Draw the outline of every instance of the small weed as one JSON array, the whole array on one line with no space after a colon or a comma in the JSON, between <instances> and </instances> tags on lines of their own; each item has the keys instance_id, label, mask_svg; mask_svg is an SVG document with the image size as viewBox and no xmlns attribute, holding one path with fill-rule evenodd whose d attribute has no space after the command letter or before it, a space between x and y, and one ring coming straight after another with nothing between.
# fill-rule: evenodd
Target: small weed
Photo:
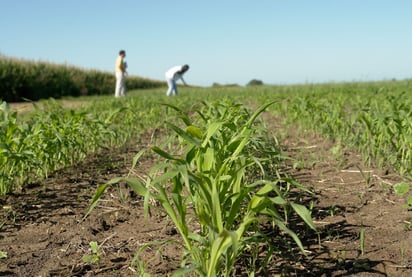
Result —
<instances>
[{"instance_id":1,"label":"small weed","mask_svg":"<svg viewBox=\"0 0 412 277\"><path fill-rule=\"evenodd\" d=\"M360 204L363 205L366 203L365 197L366 193L364 190L362 193L361 191L358 195L358 196L360 200Z\"/></svg>"},{"instance_id":2,"label":"small weed","mask_svg":"<svg viewBox=\"0 0 412 277\"><path fill-rule=\"evenodd\" d=\"M305 166L305 162L302 160L298 160L294 162L292 167L294 168L292 169L299 170L304 169Z\"/></svg>"},{"instance_id":3,"label":"small weed","mask_svg":"<svg viewBox=\"0 0 412 277\"><path fill-rule=\"evenodd\" d=\"M365 181L366 187L370 187L372 182L372 178L371 173L370 171L364 172L358 165L357 167L362 176Z\"/></svg>"},{"instance_id":4,"label":"small weed","mask_svg":"<svg viewBox=\"0 0 412 277\"><path fill-rule=\"evenodd\" d=\"M310 201L308 209L310 214L311 215L312 215L314 206L314 201Z\"/></svg>"},{"instance_id":5,"label":"small weed","mask_svg":"<svg viewBox=\"0 0 412 277\"><path fill-rule=\"evenodd\" d=\"M345 263L345 256L346 252L344 250L340 250L336 252L333 252L331 253L334 260L336 260L337 264L342 265L346 264Z\"/></svg>"},{"instance_id":6,"label":"small weed","mask_svg":"<svg viewBox=\"0 0 412 277\"><path fill-rule=\"evenodd\" d=\"M399 183L398 183L393 186L395 194L399 195L400 196L407 194L410 190L410 186L409 183L403 182ZM411 208L412 208L412 195L408 195L406 199L406 204L405 202L404 207L408 209Z\"/></svg>"},{"instance_id":7,"label":"small weed","mask_svg":"<svg viewBox=\"0 0 412 277\"><path fill-rule=\"evenodd\" d=\"M402 183L398 183L394 185L394 190L395 194L399 195L403 195L409 192L410 188L409 184L405 182L400 182Z\"/></svg>"},{"instance_id":8,"label":"small weed","mask_svg":"<svg viewBox=\"0 0 412 277\"><path fill-rule=\"evenodd\" d=\"M330 206L332 207L329 207L328 211L330 215L331 216L333 217L334 216L340 211L339 207L334 206Z\"/></svg>"},{"instance_id":9,"label":"small weed","mask_svg":"<svg viewBox=\"0 0 412 277\"><path fill-rule=\"evenodd\" d=\"M342 148L340 144L336 144L335 146L331 148L331 152L336 159L338 160L343 156L342 152Z\"/></svg>"},{"instance_id":10,"label":"small weed","mask_svg":"<svg viewBox=\"0 0 412 277\"><path fill-rule=\"evenodd\" d=\"M174 243L173 239L166 241L153 241L145 244L138 249L131 263L131 268L132 266L133 270L138 272L140 277L151 277L149 276L151 275L146 272L148 264L156 259L160 257L161 258L163 257L162 250L163 247L170 243ZM151 250L156 249L155 251L155 255L150 256L151 258L148 258L148 260L144 260L141 258L147 254L148 253L144 253L147 249ZM150 257L148 255L145 257Z\"/></svg>"},{"instance_id":11,"label":"small weed","mask_svg":"<svg viewBox=\"0 0 412 277\"><path fill-rule=\"evenodd\" d=\"M335 232L335 230L334 229L330 229L328 228L324 231L326 231L326 240L329 241L334 241L339 239L339 233Z\"/></svg>"},{"instance_id":12,"label":"small weed","mask_svg":"<svg viewBox=\"0 0 412 277\"><path fill-rule=\"evenodd\" d=\"M400 254L402 262L403 263L405 263L405 248L401 247L400 248Z\"/></svg>"},{"instance_id":13,"label":"small weed","mask_svg":"<svg viewBox=\"0 0 412 277\"><path fill-rule=\"evenodd\" d=\"M360 230L359 238L360 236L360 242L359 246L361 255L363 256L365 251L365 230L363 226L363 223Z\"/></svg>"},{"instance_id":14,"label":"small weed","mask_svg":"<svg viewBox=\"0 0 412 277\"><path fill-rule=\"evenodd\" d=\"M0 251L0 259L3 259L7 258L7 252L3 251Z\"/></svg>"},{"instance_id":15,"label":"small weed","mask_svg":"<svg viewBox=\"0 0 412 277\"><path fill-rule=\"evenodd\" d=\"M96 241L92 241L88 244L90 245L90 249L92 253L91 255L87 255L87 254L82 257L82 261L86 263L98 264L100 260L100 258L102 254L99 250L99 247L97 242Z\"/></svg>"}]
</instances>

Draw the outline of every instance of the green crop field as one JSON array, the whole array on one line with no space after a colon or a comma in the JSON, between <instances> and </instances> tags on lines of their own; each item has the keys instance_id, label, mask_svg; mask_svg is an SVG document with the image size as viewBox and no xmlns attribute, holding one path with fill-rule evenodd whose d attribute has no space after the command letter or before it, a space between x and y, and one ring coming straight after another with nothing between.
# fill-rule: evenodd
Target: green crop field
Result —
<instances>
[{"instance_id":1,"label":"green crop field","mask_svg":"<svg viewBox=\"0 0 412 277\"><path fill-rule=\"evenodd\" d=\"M33 61L7 57L0 54L0 100L11 102L19 102L28 99L34 101L41 99L79 96L90 95L105 95L112 94L114 88L115 78L113 73L96 70L87 70L74 66ZM128 89L135 89L156 88L162 86L162 82L134 76L128 76L127 85Z\"/></svg>"},{"instance_id":2,"label":"green crop field","mask_svg":"<svg viewBox=\"0 0 412 277\"><path fill-rule=\"evenodd\" d=\"M162 125L165 121L164 114L173 109L162 104L174 105L188 113L194 113L201 101L217 101L228 98L237 103L260 105L275 101L267 110L288 123L297 123L304 128L313 130L335 140L344 147L348 147L361 153L365 162L380 167L390 167L401 174L409 177L412 170L412 117L410 89L412 85L412 81L399 81L398 82L360 83L290 86L272 86L237 88L198 88L184 90L183 95L178 98L163 98L163 91L157 89L131 92L126 99L116 100L109 96L82 98L91 103L87 107L79 109L64 109L59 102L51 100L40 110L37 106L28 120L23 120L21 115L9 108L6 102L1 103L1 151L0 161L2 168L0 183L0 193L6 193L23 184L46 176L51 171L63 166L69 165L101 147L114 147L122 144L131 137Z\"/></svg>"},{"instance_id":3,"label":"green crop field","mask_svg":"<svg viewBox=\"0 0 412 277\"><path fill-rule=\"evenodd\" d=\"M109 187L122 182L144 198L144 209L148 217L152 208L162 209L174 225L182 241L184 251L177 275L216 276L233 276L238 261L247 256L250 260L250 276L266 267L275 256L276 247L267 246L265 260L258 262L260 246L269 240L266 234L259 229L262 222L271 222L272 226L290 236L301 251L305 251L301 241L303 234L287 223L291 217L297 218L309 229L316 231L311 215L311 208L300 201L301 195L312 193L282 169L288 158L281 152L282 134L269 134L268 122L262 120L263 113L268 113L285 125L292 124L304 130L310 130L334 141L337 154L345 149L359 153L365 165L380 168L388 168L409 181L412 175L412 80L365 83L309 84L304 85L195 88L182 88L179 97L164 97L164 89L133 90L124 98L116 99L112 96L89 96L72 99L86 104L76 107L66 107L61 101L47 100L33 104L33 110L22 113L15 111L4 101L0 106L0 194L5 195L18 191L33 182L40 182L56 170L74 165L93 153L122 146L129 141L139 141L159 130L162 136L139 150L130 166L131 171L148 151L159 156L144 180L131 176L119 176L104 184L99 184L86 216L91 214L102 196ZM401 187L407 191L409 186L406 180Z\"/></svg>"}]
</instances>

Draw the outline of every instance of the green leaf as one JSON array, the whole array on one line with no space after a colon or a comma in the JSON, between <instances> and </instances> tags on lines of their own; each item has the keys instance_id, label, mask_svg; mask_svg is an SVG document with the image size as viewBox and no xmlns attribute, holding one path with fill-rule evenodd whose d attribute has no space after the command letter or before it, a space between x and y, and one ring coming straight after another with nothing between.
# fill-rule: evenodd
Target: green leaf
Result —
<instances>
[{"instance_id":1,"label":"green leaf","mask_svg":"<svg viewBox=\"0 0 412 277\"><path fill-rule=\"evenodd\" d=\"M181 137L187 142L195 145L200 146L200 143L196 140L190 135L182 129L173 124L169 123L167 124Z\"/></svg>"},{"instance_id":2,"label":"green leaf","mask_svg":"<svg viewBox=\"0 0 412 277\"><path fill-rule=\"evenodd\" d=\"M82 220L85 220L89 214L90 214L97 204L100 198L109 185L115 184L119 182L123 179L122 177L118 177L111 180L105 184L98 187L94 196L92 200L92 202Z\"/></svg>"},{"instance_id":3,"label":"green leaf","mask_svg":"<svg viewBox=\"0 0 412 277\"><path fill-rule=\"evenodd\" d=\"M283 198L279 196L275 196L277 197L270 198L270 199L273 204L280 205L286 205L288 202Z\"/></svg>"},{"instance_id":4,"label":"green leaf","mask_svg":"<svg viewBox=\"0 0 412 277\"><path fill-rule=\"evenodd\" d=\"M188 126L192 124L190 119L189 118L182 110L177 107L176 106L165 103L162 103L162 105L170 108L178 112L179 113L179 117L183 120L186 125Z\"/></svg>"},{"instance_id":5,"label":"green leaf","mask_svg":"<svg viewBox=\"0 0 412 277\"><path fill-rule=\"evenodd\" d=\"M205 153L203 156L203 162L201 170L206 172L211 170L215 161L215 153L213 148L207 148Z\"/></svg>"},{"instance_id":6,"label":"green leaf","mask_svg":"<svg viewBox=\"0 0 412 277\"><path fill-rule=\"evenodd\" d=\"M142 196L145 196L148 190L141 181L135 178L128 178L124 180L126 181L126 183L137 193Z\"/></svg>"},{"instance_id":7,"label":"green leaf","mask_svg":"<svg viewBox=\"0 0 412 277\"><path fill-rule=\"evenodd\" d=\"M274 223L284 232L294 239L295 242L303 253L306 255L301 241L298 237L293 231L286 227L286 226L282 221L275 219L274 218Z\"/></svg>"},{"instance_id":8,"label":"green leaf","mask_svg":"<svg viewBox=\"0 0 412 277\"><path fill-rule=\"evenodd\" d=\"M232 154L231 158L234 160L236 160L241 152L242 152L245 146L249 143L250 139L251 130L247 129L244 129L244 136L240 142L237 146L235 150Z\"/></svg>"},{"instance_id":9,"label":"green leaf","mask_svg":"<svg viewBox=\"0 0 412 277\"><path fill-rule=\"evenodd\" d=\"M235 232L230 232L226 230L223 230L215 240L212 245L210 256L210 262L207 276L209 277L216 276L218 262L220 258L231 245L236 247L237 243L237 236Z\"/></svg>"},{"instance_id":10,"label":"green leaf","mask_svg":"<svg viewBox=\"0 0 412 277\"><path fill-rule=\"evenodd\" d=\"M158 154L164 158L171 160L181 161L183 160L178 157L174 156L164 151L158 147L157 146L153 146L151 149Z\"/></svg>"},{"instance_id":11,"label":"green leaf","mask_svg":"<svg viewBox=\"0 0 412 277\"><path fill-rule=\"evenodd\" d=\"M86 263L94 263L94 256L92 255L85 255L82 257L82 261Z\"/></svg>"},{"instance_id":12,"label":"green leaf","mask_svg":"<svg viewBox=\"0 0 412 277\"><path fill-rule=\"evenodd\" d=\"M312 219L311 215L309 211L305 206L291 202L290 204L295 211L304 221L310 228L316 231L316 228L312 220Z\"/></svg>"},{"instance_id":13,"label":"green leaf","mask_svg":"<svg viewBox=\"0 0 412 277\"><path fill-rule=\"evenodd\" d=\"M209 126L207 130L206 138L205 139L202 144L202 147L204 147L208 144L211 137L220 129L223 124L223 122L212 122Z\"/></svg>"},{"instance_id":14,"label":"green leaf","mask_svg":"<svg viewBox=\"0 0 412 277\"><path fill-rule=\"evenodd\" d=\"M267 183L269 184L266 184L261 188L259 190L256 194L260 196L263 196L267 194L273 190L273 188L272 183Z\"/></svg>"},{"instance_id":15,"label":"green leaf","mask_svg":"<svg viewBox=\"0 0 412 277\"><path fill-rule=\"evenodd\" d=\"M394 192L398 195L403 195L409 192L410 187L408 183L404 182L400 182L402 183L398 183L393 186L394 188Z\"/></svg>"},{"instance_id":16,"label":"green leaf","mask_svg":"<svg viewBox=\"0 0 412 277\"><path fill-rule=\"evenodd\" d=\"M95 241L91 241L89 244L92 251L92 253L97 254L98 250L98 243Z\"/></svg>"},{"instance_id":17,"label":"green leaf","mask_svg":"<svg viewBox=\"0 0 412 277\"><path fill-rule=\"evenodd\" d=\"M187 266L185 267L177 269L175 272L174 271L172 277L178 277L193 276L197 276L194 274L189 274L195 272L195 268L192 267L194 266ZM146 275L149 277L150 277L150 275Z\"/></svg>"},{"instance_id":18,"label":"green leaf","mask_svg":"<svg viewBox=\"0 0 412 277\"><path fill-rule=\"evenodd\" d=\"M233 179L233 176L229 175L224 175L219 177L219 181L227 181Z\"/></svg>"},{"instance_id":19,"label":"green leaf","mask_svg":"<svg viewBox=\"0 0 412 277\"><path fill-rule=\"evenodd\" d=\"M227 215L224 220L226 220L225 225L227 229L231 229L232 227L237 218L243 216L242 211L242 204L244 203L244 199L248 197L248 193L246 191L242 191L241 193L236 194L232 196L232 203L229 209L229 211L226 211Z\"/></svg>"},{"instance_id":20,"label":"green leaf","mask_svg":"<svg viewBox=\"0 0 412 277\"><path fill-rule=\"evenodd\" d=\"M190 164L192 161L196 156L198 148L197 149L194 145L190 150L189 148L186 154L186 158L185 159L188 164Z\"/></svg>"},{"instance_id":21,"label":"green leaf","mask_svg":"<svg viewBox=\"0 0 412 277\"><path fill-rule=\"evenodd\" d=\"M261 204L262 203L264 202L265 198L265 197L260 196L256 195L254 196L253 197L249 203L249 206L251 210L254 210L258 208Z\"/></svg>"},{"instance_id":22,"label":"green leaf","mask_svg":"<svg viewBox=\"0 0 412 277\"><path fill-rule=\"evenodd\" d=\"M191 135L197 138L201 139L203 135L201 130L199 130L201 129L192 125L191 125L186 128L186 132L187 132Z\"/></svg>"},{"instance_id":23,"label":"green leaf","mask_svg":"<svg viewBox=\"0 0 412 277\"><path fill-rule=\"evenodd\" d=\"M131 169L129 173L129 175L131 174L132 170L133 169L134 169L137 163L137 162L142 155L146 150L147 149L143 149L140 151L134 156Z\"/></svg>"},{"instance_id":24,"label":"green leaf","mask_svg":"<svg viewBox=\"0 0 412 277\"><path fill-rule=\"evenodd\" d=\"M169 181L170 180L176 176L180 173L178 170L169 170L163 174L153 179L152 183L155 184L161 183L165 181Z\"/></svg>"},{"instance_id":25,"label":"green leaf","mask_svg":"<svg viewBox=\"0 0 412 277\"><path fill-rule=\"evenodd\" d=\"M259 115L268 107L278 101L273 101L268 103L264 105L263 105L256 110L255 112L250 118L246 124L246 125L250 125L249 126L254 122L258 115Z\"/></svg>"}]
</instances>

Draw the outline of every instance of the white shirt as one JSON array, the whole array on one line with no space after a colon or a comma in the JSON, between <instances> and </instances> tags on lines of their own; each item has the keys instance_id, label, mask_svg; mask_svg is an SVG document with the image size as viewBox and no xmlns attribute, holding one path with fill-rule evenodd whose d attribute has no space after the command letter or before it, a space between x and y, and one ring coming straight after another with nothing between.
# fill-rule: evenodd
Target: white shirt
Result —
<instances>
[{"instance_id":1,"label":"white shirt","mask_svg":"<svg viewBox=\"0 0 412 277\"><path fill-rule=\"evenodd\" d=\"M175 81L179 80L177 79L182 79L183 82L184 82L183 78L182 78L183 74L178 74L177 72L181 71L183 66L175 66L166 71L165 75L166 79L173 79Z\"/></svg>"}]
</instances>

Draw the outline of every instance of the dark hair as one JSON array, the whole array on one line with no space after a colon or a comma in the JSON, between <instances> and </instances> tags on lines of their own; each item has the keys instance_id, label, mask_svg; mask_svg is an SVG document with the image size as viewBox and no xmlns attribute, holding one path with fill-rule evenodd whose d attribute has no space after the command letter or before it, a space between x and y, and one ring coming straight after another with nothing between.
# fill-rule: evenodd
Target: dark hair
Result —
<instances>
[{"instance_id":1,"label":"dark hair","mask_svg":"<svg viewBox=\"0 0 412 277\"><path fill-rule=\"evenodd\" d=\"M189 69L189 65L185 64L186 65L183 65L182 69L183 71L187 71Z\"/></svg>"},{"instance_id":2,"label":"dark hair","mask_svg":"<svg viewBox=\"0 0 412 277\"><path fill-rule=\"evenodd\" d=\"M120 50L119 53L119 55L125 54L125 50Z\"/></svg>"}]
</instances>

